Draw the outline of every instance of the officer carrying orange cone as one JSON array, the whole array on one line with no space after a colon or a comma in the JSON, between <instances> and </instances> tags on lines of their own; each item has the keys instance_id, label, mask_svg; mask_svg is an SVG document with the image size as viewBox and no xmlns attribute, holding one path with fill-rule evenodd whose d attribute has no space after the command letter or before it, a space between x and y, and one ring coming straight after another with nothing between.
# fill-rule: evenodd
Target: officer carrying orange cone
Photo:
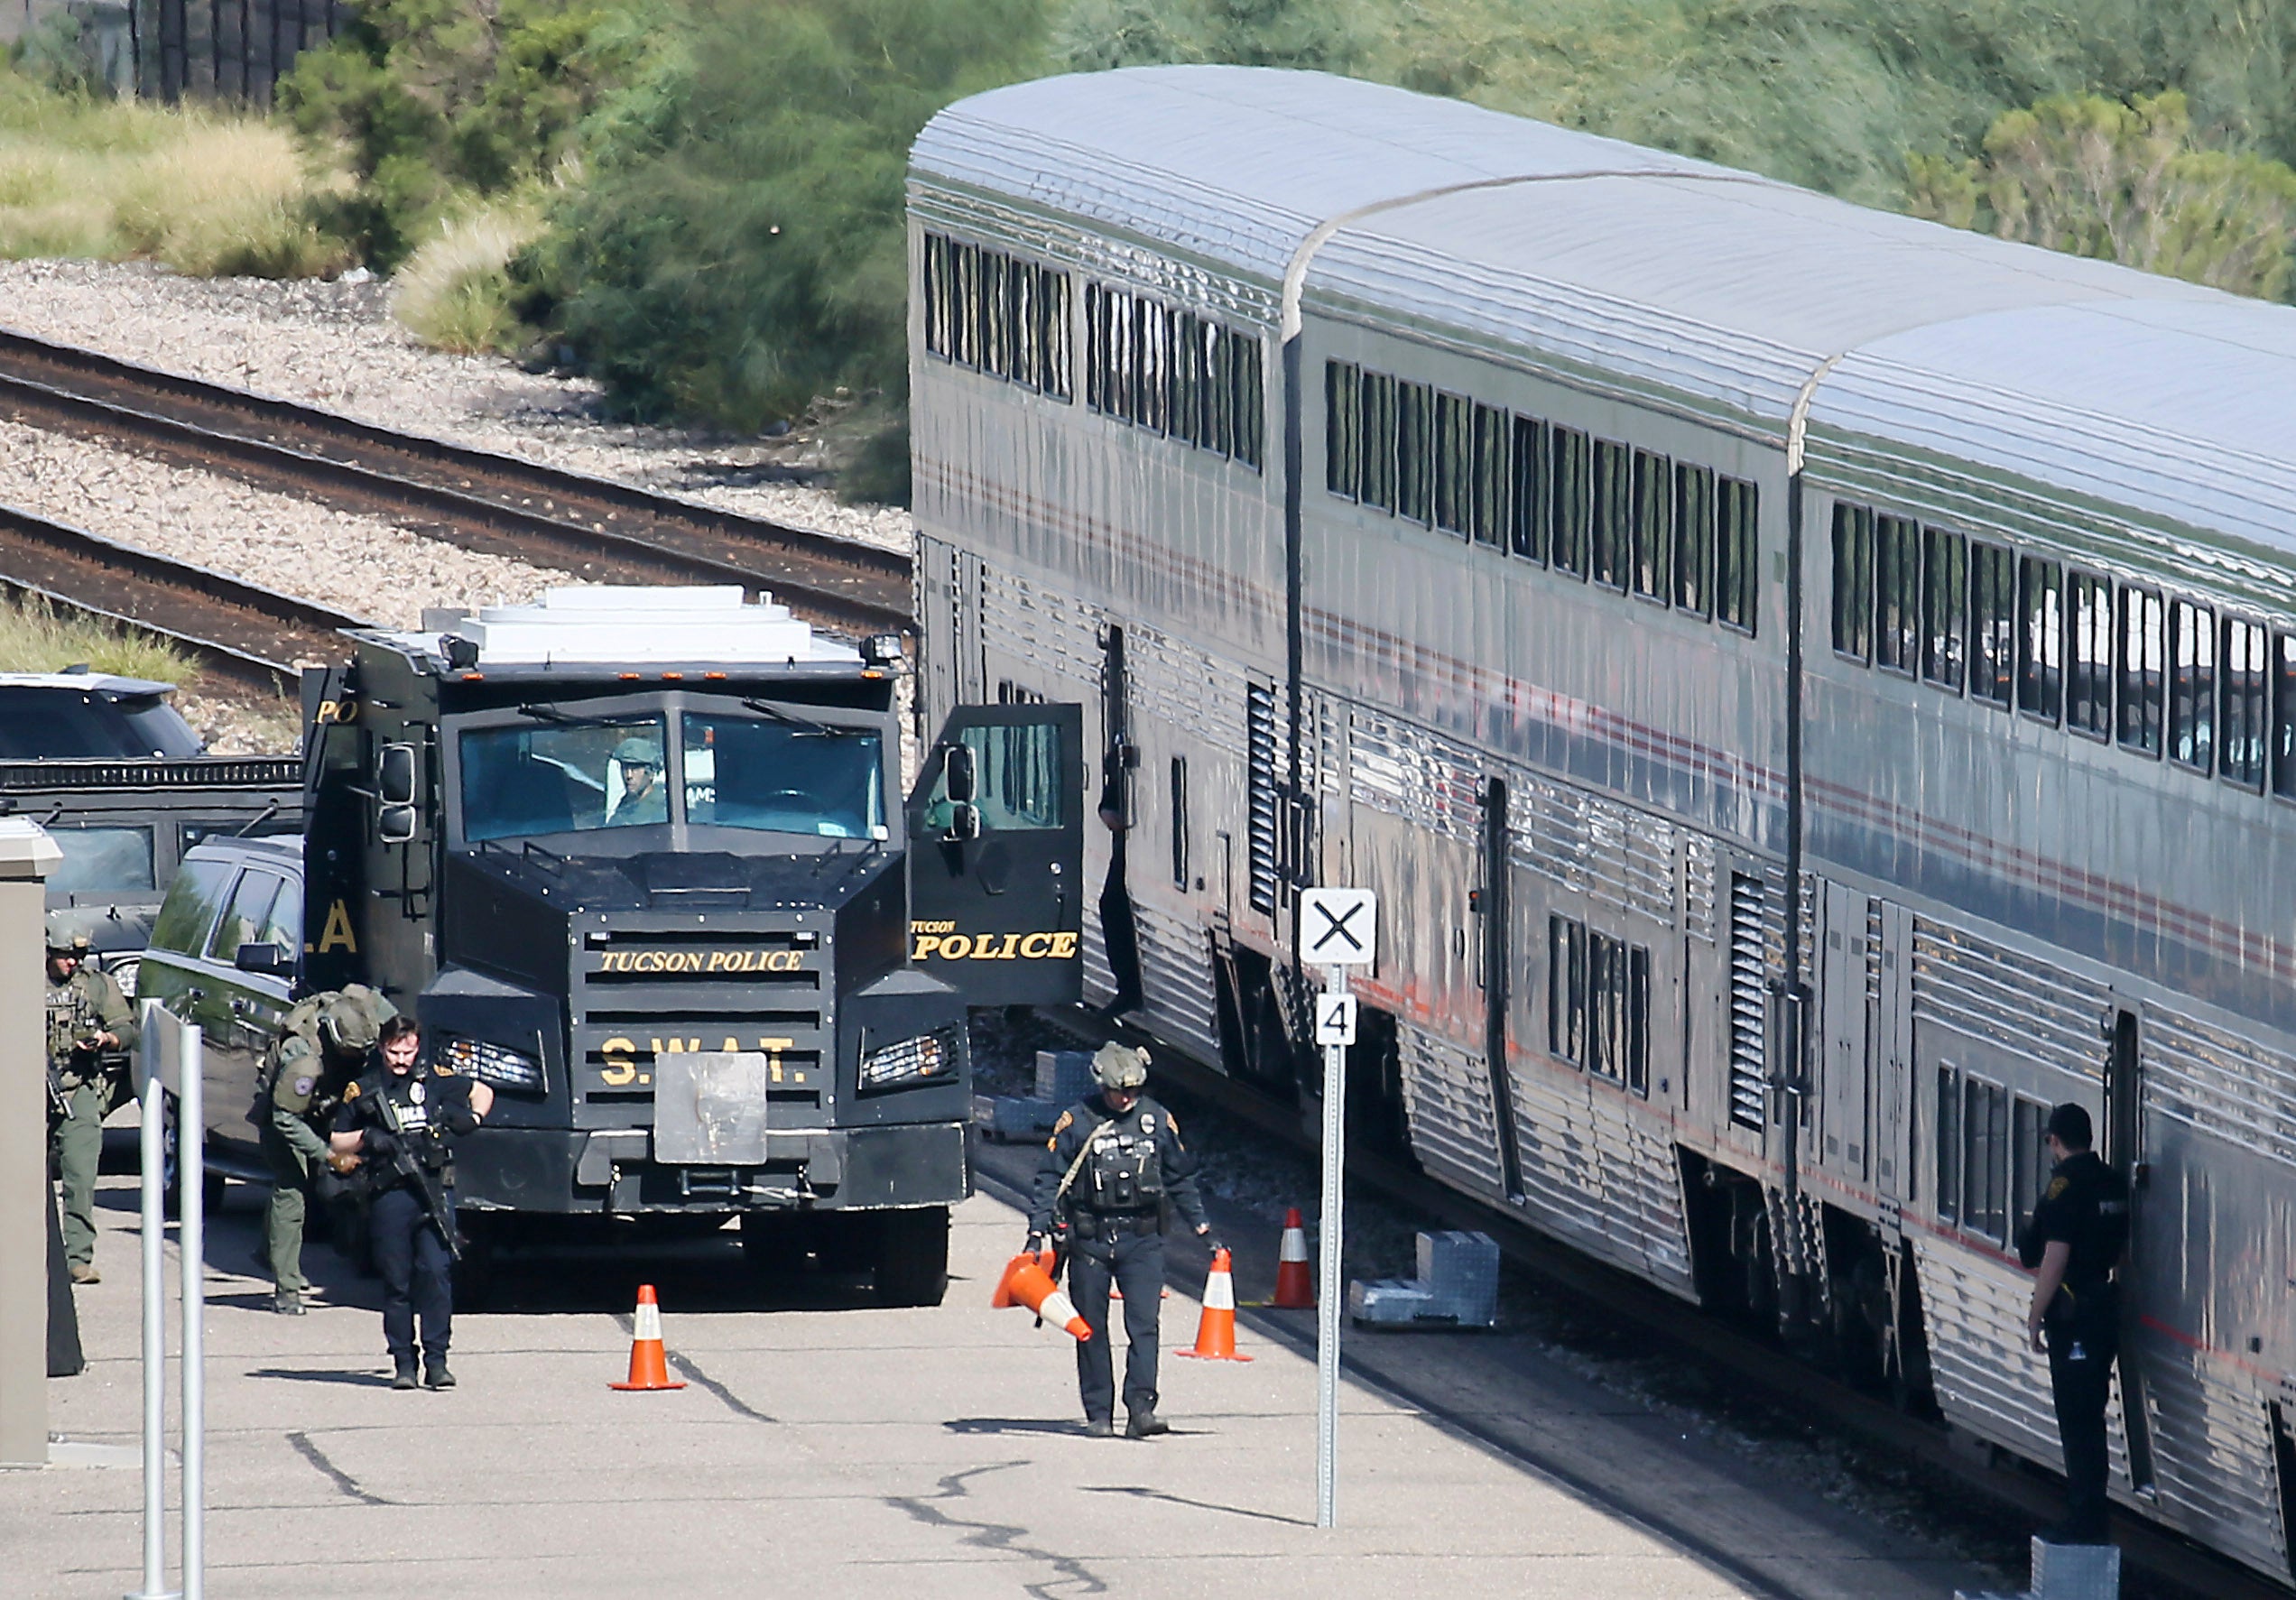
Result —
<instances>
[{"instance_id":1,"label":"officer carrying orange cone","mask_svg":"<svg viewBox=\"0 0 2296 1600\"><path fill-rule=\"evenodd\" d=\"M1091 1328L1065 1293L1054 1282L1040 1253L1024 1253L1010 1261L991 1303L1019 1304L1036 1313L1040 1318L1058 1324L1079 1342L1091 1339Z\"/></svg>"}]
</instances>

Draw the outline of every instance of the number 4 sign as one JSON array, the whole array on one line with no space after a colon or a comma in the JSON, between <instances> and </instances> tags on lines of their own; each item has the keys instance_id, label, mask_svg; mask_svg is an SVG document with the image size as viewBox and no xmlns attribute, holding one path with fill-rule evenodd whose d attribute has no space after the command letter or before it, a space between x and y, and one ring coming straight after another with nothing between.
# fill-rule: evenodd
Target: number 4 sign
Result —
<instances>
[{"instance_id":1,"label":"number 4 sign","mask_svg":"<svg viewBox=\"0 0 2296 1600\"><path fill-rule=\"evenodd\" d=\"M1314 997L1316 1042L1320 1046L1346 1046L1354 1044L1356 1035L1356 1000L1350 994L1326 992Z\"/></svg>"}]
</instances>

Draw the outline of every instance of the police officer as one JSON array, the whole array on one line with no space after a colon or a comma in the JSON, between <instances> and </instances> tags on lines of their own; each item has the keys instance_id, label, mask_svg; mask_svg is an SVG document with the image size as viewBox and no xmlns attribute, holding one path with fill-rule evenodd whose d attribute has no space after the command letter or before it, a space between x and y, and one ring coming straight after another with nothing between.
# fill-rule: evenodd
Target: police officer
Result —
<instances>
[{"instance_id":1,"label":"police officer","mask_svg":"<svg viewBox=\"0 0 2296 1600\"><path fill-rule=\"evenodd\" d=\"M96 1237L94 1199L105 1118L126 1097L125 1059L139 1037L134 1013L114 979L88 965L90 939L63 918L50 917L47 934L46 1038L51 1100L51 1159L62 1181L64 1253L69 1278L76 1284L101 1281L93 1260Z\"/></svg>"},{"instance_id":2,"label":"police officer","mask_svg":"<svg viewBox=\"0 0 2296 1600\"><path fill-rule=\"evenodd\" d=\"M1122 1290L1129 1345L1124 1386L1128 1437L1143 1439L1170 1431L1156 1416L1159 1321L1163 1284L1162 1204L1168 1199L1200 1236L1210 1233L1189 1157L1169 1110L1141 1092L1147 1077L1147 1052L1111 1041L1095 1054L1091 1069L1101 1093L1061 1114L1035 1178L1027 1250L1035 1252L1044 1235L1064 1229L1070 1297L1093 1333L1077 1346L1078 1374L1088 1434L1112 1437L1115 1392L1107 1328L1110 1283Z\"/></svg>"},{"instance_id":3,"label":"police officer","mask_svg":"<svg viewBox=\"0 0 2296 1600\"><path fill-rule=\"evenodd\" d=\"M2047 1349L2067 1481L2067 1521L2043 1538L2060 1543L2106 1543L2108 1455L2105 1416L2112 1366L2117 1353L2120 1309L2115 1274L2129 1242L2129 1193L2126 1181L2093 1153L2091 1118L2079 1104L2055 1106L2046 1124L2046 1146L2055 1166L2019 1246L2022 1262L2037 1275L2028 1318L2028 1336L2034 1350Z\"/></svg>"},{"instance_id":4,"label":"police officer","mask_svg":"<svg viewBox=\"0 0 2296 1600\"><path fill-rule=\"evenodd\" d=\"M382 1024L380 1031L382 1067L353 1081L337 1112L329 1147L338 1158L355 1157L367 1169L372 1196L369 1226L373 1257L384 1283L383 1311L385 1338L394 1366L393 1389L416 1388L416 1326L420 1318L424 1385L434 1390L450 1388L457 1383L445 1364L450 1340L452 1197L450 1140L474 1130L493 1104L492 1090L439 1064L418 1066L421 1038L414 1020L401 1014Z\"/></svg>"},{"instance_id":5,"label":"police officer","mask_svg":"<svg viewBox=\"0 0 2296 1600\"><path fill-rule=\"evenodd\" d=\"M632 826L668 822L667 796L661 781L663 756L658 742L634 735L623 739L613 753L624 790L620 800L606 821L613 826Z\"/></svg>"},{"instance_id":6,"label":"police officer","mask_svg":"<svg viewBox=\"0 0 2296 1600\"><path fill-rule=\"evenodd\" d=\"M327 1133L347 1088L365 1068L384 1024L399 1014L387 999L364 985L306 997L288 1012L258 1073L255 1114L260 1147L274 1178L257 1261L275 1281L274 1309L283 1315L302 1315L308 1285L300 1265L308 1205L329 1152Z\"/></svg>"}]
</instances>

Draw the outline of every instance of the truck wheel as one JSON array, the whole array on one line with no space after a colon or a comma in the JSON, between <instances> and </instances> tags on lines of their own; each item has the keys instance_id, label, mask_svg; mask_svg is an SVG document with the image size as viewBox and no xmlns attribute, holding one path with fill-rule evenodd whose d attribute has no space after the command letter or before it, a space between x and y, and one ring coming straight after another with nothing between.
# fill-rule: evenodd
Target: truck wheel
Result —
<instances>
[{"instance_id":1,"label":"truck wheel","mask_svg":"<svg viewBox=\"0 0 2296 1600\"><path fill-rule=\"evenodd\" d=\"M878 1301L888 1306L921 1307L940 1305L944 1296L948 1281L949 1213L945 1206L883 1212L876 1216L875 1281Z\"/></svg>"}]
</instances>

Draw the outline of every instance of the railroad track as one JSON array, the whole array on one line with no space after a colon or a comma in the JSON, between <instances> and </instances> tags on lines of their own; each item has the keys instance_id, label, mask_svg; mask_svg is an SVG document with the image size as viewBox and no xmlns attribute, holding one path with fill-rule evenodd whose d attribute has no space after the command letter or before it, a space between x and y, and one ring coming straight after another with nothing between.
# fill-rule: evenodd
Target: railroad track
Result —
<instances>
[{"instance_id":1,"label":"railroad track","mask_svg":"<svg viewBox=\"0 0 2296 1600\"><path fill-rule=\"evenodd\" d=\"M1495 1238L1509 1262L1608 1317L1630 1323L1683 1359L1719 1371L1785 1412L1819 1419L1887 1458L1907 1460L1995 1500L2037 1523L2058 1521L2063 1512L2059 1487L2001 1451L1955 1440L1944 1427L1908 1414L1833 1379L1776 1346L1716 1318L1687 1312L1684 1303L1642 1280L1578 1253L1521 1222L1480 1206L1398 1161L1365 1150L1350 1150L1346 1166L1349 1182L1453 1228L1478 1230ZM2163 1592L2213 1600L2290 1600L2291 1591L2225 1558L2115 1507L2113 1533L2127 1568ZM1158 1052L1156 1071L1164 1081L1284 1146L1314 1158L1319 1142L1303 1126L1299 1108L1168 1050ZM1111 1035L1095 1013L1042 1012L1045 1020L1091 1049Z\"/></svg>"},{"instance_id":2,"label":"railroad track","mask_svg":"<svg viewBox=\"0 0 2296 1600\"><path fill-rule=\"evenodd\" d=\"M731 513L500 454L391 430L288 402L211 384L0 328L0 413L42 428L134 448L181 466L228 473L245 481L364 514L383 516L476 551L510 556L606 583L737 583L751 592L768 591L805 619L847 637L911 629L910 559L904 554Z\"/></svg>"},{"instance_id":3,"label":"railroad track","mask_svg":"<svg viewBox=\"0 0 2296 1600\"><path fill-rule=\"evenodd\" d=\"M342 651L337 630L366 624L345 612L0 505L0 585L20 594L42 597L52 605L173 640L210 670L264 690L292 689L298 678L298 660L336 658Z\"/></svg>"}]
</instances>

